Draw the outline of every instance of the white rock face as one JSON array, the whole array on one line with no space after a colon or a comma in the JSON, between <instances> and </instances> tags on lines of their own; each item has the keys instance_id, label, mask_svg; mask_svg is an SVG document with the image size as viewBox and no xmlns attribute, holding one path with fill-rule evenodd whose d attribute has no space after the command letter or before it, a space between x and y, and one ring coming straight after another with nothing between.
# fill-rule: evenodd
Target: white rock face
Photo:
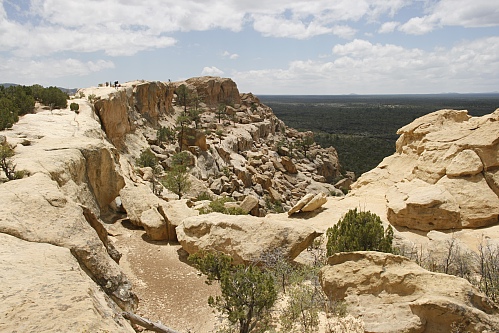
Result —
<instances>
[{"instance_id":1,"label":"white rock face","mask_svg":"<svg viewBox=\"0 0 499 333\"><path fill-rule=\"evenodd\" d=\"M135 332L128 322L119 315L120 309L108 306L113 303L109 298L88 276L80 267L79 263L67 248L48 244L24 241L15 237L0 233L0 282L0 313L0 331L5 332L108 332Z\"/></svg>"},{"instance_id":2,"label":"white rock face","mask_svg":"<svg viewBox=\"0 0 499 333\"><path fill-rule=\"evenodd\" d=\"M360 316L364 322L366 332L388 333L403 332L413 333L420 332L450 332L452 323L465 324L465 329L470 332L494 332L499 326L499 309L465 279L443 274L429 272L404 257L378 252L353 252L349 253L338 253L328 259L328 265L321 269L320 282L326 294L332 300L346 300L348 307L348 312L354 316Z\"/></svg>"},{"instance_id":3,"label":"white rock face","mask_svg":"<svg viewBox=\"0 0 499 333\"><path fill-rule=\"evenodd\" d=\"M292 222L268 218L260 218L244 215L226 215L218 213L195 216L186 219L176 229L178 239L184 250L191 254L195 253L201 250L220 251L233 257L235 263L257 262L263 253L279 248L291 259L295 257L310 245L319 234L312 228L304 223L297 221Z\"/></svg>"}]
</instances>

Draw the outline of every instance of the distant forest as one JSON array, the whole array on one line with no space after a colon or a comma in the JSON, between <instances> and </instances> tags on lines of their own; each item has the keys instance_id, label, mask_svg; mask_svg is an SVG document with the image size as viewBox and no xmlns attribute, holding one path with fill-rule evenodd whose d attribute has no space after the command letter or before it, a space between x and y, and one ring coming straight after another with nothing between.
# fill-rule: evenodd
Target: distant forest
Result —
<instances>
[{"instance_id":1,"label":"distant forest","mask_svg":"<svg viewBox=\"0 0 499 333\"><path fill-rule=\"evenodd\" d=\"M354 171L357 176L376 167L385 157L395 153L395 143L398 137L396 133L398 129L424 115L440 109L466 109L471 116L481 116L492 112L499 107L499 94L491 94L450 94L428 95L364 95L326 96L270 95L258 96L262 102L272 108L276 116L285 122L287 126L295 128L301 131L313 131L316 142L325 147L333 146L337 149L343 172L348 171Z\"/></svg>"}]
</instances>

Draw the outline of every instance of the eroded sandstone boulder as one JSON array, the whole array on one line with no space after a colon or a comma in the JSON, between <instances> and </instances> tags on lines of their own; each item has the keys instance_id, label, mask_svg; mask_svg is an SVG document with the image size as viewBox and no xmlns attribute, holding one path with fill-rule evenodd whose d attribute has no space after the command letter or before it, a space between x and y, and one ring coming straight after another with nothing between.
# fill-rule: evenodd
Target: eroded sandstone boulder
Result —
<instances>
[{"instance_id":1,"label":"eroded sandstone boulder","mask_svg":"<svg viewBox=\"0 0 499 333\"><path fill-rule=\"evenodd\" d=\"M184 250L191 254L202 250L213 251L220 251L233 257L235 263L244 263L257 262L263 253L279 248L291 259L295 257L310 245L315 238L320 235L312 227L300 222L293 222L243 215L226 215L219 213L211 213L209 214L196 216L185 219L176 229L178 239Z\"/></svg>"},{"instance_id":2,"label":"eroded sandstone boulder","mask_svg":"<svg viewBox=\"0 0 499 333\"><path fill-rule=\"evenodd\" d=\"M499 324L499 309L483 294L464 279L449 275L427 271L404 257L378 252L352 252L335 254L328 259L328 265L320 270L320 282L326 294L332 300L345 300L350 314L361 317L364 321L366 332L388 333L403 332L411 333L422 332L451 332L451 325L459 325L469 332L495 332Z\"/></svg>"},{"instance_id":3,"label":"eroded sandstone boulder","mask_svg":"<svg viewBox=\"0 0 499 333\"><path fill-rule=\"evenodd\" d=\"M0 293L0 313L0 332L79 332L83 331L94 332L135 332L126 320L121 316L121 309L113 307L109 298L90 278L81 268L78 262L67 248L44 243L29 242L0 232L0 279L1 284Z\"/></svg>"},{"instance_id":4,"label":"eroded sandstone boulder","mask_svg":"<svg viewBox=\"0 0 499 333\"><path fill-rule=\"evenodd\" d=\"M465 228L474 228L493 225L498 222L499 192L494 177L499 162L497 153L499 138L499 111L480 117L470 117L465 110L440 110L424 116L405 126L397 132L401 135L397 142L397 153L390 158L390 164L382 163L375 169L359 179L357 188L375 182L389 184L390 180L394 181L386 192L388 219L392 224L422 230ZM395 180L396 174L403 175ZM397 159L404 162L397 164Z\"/></svg>"}]
</instances>

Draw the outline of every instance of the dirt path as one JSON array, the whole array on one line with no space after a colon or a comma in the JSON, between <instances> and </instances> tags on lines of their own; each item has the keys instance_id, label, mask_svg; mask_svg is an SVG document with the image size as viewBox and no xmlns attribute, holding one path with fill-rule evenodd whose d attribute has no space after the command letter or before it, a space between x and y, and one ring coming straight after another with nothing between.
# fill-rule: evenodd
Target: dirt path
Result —
<instances>
[{"instance_id":1,"label":"dirt path","mask_svg":"<svg viewBox=\"0 0 499 333\"><path fill-rule=\"evenodd\" d=\"M212 309L207 305L207 300L210 295L217 295L218 287L214 285L210 286L205 284L205 278L199 275L196 269L187 263L187 254L178 243L170 243L162 241L149 241L144 231L126 222L118 222L113 225L113 230L115 245L123 255L119 264L134 284L134 290L141 301L136 313L153 321L160 321L165 325L181 332L190 332L194 333L213 332L217 319Z\"/></svg>"}]
</instances>

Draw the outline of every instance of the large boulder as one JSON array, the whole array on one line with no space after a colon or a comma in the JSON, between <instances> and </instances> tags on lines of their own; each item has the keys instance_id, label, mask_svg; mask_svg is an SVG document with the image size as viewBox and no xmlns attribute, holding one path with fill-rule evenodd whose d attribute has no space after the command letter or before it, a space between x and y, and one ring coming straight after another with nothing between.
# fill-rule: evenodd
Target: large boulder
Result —
<instances>
[{"instance_id":1,"label":"large boulder","mask_svg":"<svg viewBox=\"0 0 499 333\"><path fill-rule=\"evenodd\" d=\"M178 239L184 250L191 254L202 250L223 252L233 257L235 263L244 263L257 262L263 254L277 248L281 248L288 258L293 259L309 246L319 234L311 227L303 223L268 219L245 215L234 216L216 213L196 216L185 219L176 229Z\"/></svg>"},{"instance_id":2,"label":"large boulder","mask_svg":"<svg viewBox=\"0 0 499 333\"><path fill-rule=\"evenodd\" d=\"M499 164L499 109L491 114L480 117L470 117L465 110L440 110L424 116L401 128L397 133L401 135L397 141L395 154L387 158L376 168L364 174L352 187L354 194L376 192L385 194L388 221L395 225L421 230L475 228L495 225L499 220L499 188L495 177Z\"/></svg>"},{"instance_id":3,"label":"large boulder","mask_svg":"<svg viewBox=\"0 0 499 333\"><path fill-rule=\"evenodd\" d=\"M107 295L92 280L82 269L79 263L67 248L46 244L26 241L0 232L0 270L1 274L0 303L0 332L125 332L132 333L136 331L122 317L120 308L110 306L112 303Z\"/></svg>"},{"instance_id":4,"label":"large boulder","mask_svg":"<svg viewBox=\"0 0 499 333\"><path fill-rule=\"evenodd\" d=\"M373 252L337 253L328 259L328 265L320 270L320 281L325 293L332 300L344 300L347 304L349 313L355 316L360 316L364 321L366 332L388 333L403 332L409 333L424 332L451 332L452 325L462 327L469 332L495 332L499 324L499 308L465 279L445 274L429 272L404 257L385 253Z\"/></svg>"}]
</instances>

